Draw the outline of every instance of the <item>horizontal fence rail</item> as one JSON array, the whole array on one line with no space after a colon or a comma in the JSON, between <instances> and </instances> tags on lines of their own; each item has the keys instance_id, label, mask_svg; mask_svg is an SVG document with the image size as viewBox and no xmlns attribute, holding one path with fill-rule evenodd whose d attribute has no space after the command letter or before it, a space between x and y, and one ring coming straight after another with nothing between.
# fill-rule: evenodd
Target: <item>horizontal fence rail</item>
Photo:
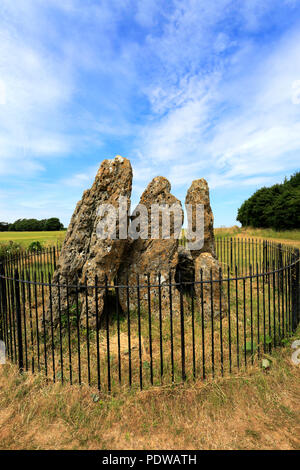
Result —
<instances>
[{"instance_id":1,"label":"horizontal fence rail","mask_svg":"<svg viewBox=\"0 0 300 470\"><path fill-rule=\"evenodd\" d=\"M59 247L32 253L26 251L0 260L0 337L5 343L8 357L19 366L21 371L43 371L53 382L88 384L104 391L112 391L129 386L143 389L155 385L172 384L194 379L221 376L256 363L264 353L269 353L296 329L300 320L299 295L299 250L272 242L251 239L219 238L216 242L216 253L221 266L217 275L207 276L202 270L190 281L162 277L159 272L155 279L149 275L137 276L135 284L121 283L117 278L110 282L100 283L96 275L93 283L81 282L71 283L68 279L52 281L60 251Z\"/></svg>"}]
</instances>

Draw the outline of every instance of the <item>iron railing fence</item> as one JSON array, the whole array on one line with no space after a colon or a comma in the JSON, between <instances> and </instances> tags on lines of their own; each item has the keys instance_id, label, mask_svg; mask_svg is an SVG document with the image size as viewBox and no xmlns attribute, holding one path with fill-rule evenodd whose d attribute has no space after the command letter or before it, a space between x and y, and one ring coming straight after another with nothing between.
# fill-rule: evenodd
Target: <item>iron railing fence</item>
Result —
<instances>
[{"instance_id":1,"label":"iron railing fence","mask_svg":"<svg viewBox=\"0 0 300 470\"><path fill-rule=\"evenodd\" d=\"M244 238L220 237L215 239L215 248L217 257L222 264L222 269L226 274L228 266L231 274L235 274L236 268L239 275L249 274L250 265L254 269L258 268L259 272L266 271L268 266L270 266L274 263L275 268L281 267L290 263L295 250L293 246L285 245L270 241L252 238ZM0 262L6 266L11 275L17 267L19 273L28 271L32 278L35 276L37 281L41 281L41 277L42 271L47 279L50 272L51 276L56 268L57 261L59 257L61 249L60 245L46 248L41 251L33 251L25 250L21 251L17 254L7 254ZM183 247L188 247L185 237L179 240L179 245Z\"/></svg>"},{"instance_id":2,"label":"iron railing fence","mask_svg":"<svg viewBox=\"0 0 300 470\"><path fill-rule=\"evenodd\" d=\"M218 274L200 271L191 282L164 276L138 276L134 284L122 283L117 279L100 283L96 275L93 283L69 283L68 279L52 281L59 253L59 247L50 248L37 253L24 252L16 256L7 256L0 266L0 338L5 342L8 358L19 365L20 370L43 371L51 380L95 386L100 390L113 391L126 386L145 388L153 385L170 384L198 378L228 374L255 363L266 353L270 352L295 330L300 320L299 293L299 250L271 242L245 239L216 239L216 250L221 265Z\"/></svg>"}]
</instances>

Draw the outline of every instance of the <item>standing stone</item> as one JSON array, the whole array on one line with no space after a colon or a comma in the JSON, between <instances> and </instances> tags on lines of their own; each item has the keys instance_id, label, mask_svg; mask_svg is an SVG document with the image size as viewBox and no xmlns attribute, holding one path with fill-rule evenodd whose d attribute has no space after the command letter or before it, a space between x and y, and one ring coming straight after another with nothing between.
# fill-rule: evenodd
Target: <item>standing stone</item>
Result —
<instances>
[{"instance_id":1,"label":"standing stone","mask_svg":"<svg viewBox=\"0 0 300 470\"><path fill-rule=\"evenodd\" d=\"M148 228L147 239L140 238L132 240L128 250L126 258L119 271L119 284L126 285L128 280L129 289L128 294L129 306L130 310L137 308L137 276L139 276L141 285L145 286L147 282L147 275L149 273L150 283L157 285L159 281L159 272L161 276L161 306L162 314L168 314L170 310L169 295L169 289L168 284L170 275L171 283L175 282L176 269L178 262L178 238L174 238L174 234L178 229L180 234L180 232L183 221L183 211L180 201L170 193L171 186L168 180L163 177L156 177L150 183L142 195L139 203L146 207L148 212ZM175 219L171 218L170 235L170 239L151 238L151 204L165 205L167 209L175 204L179 215L180 223L176 226ZM150 289L151 297L151 309L154 314L159 313L159 290L157 286ZM140 291L141 308L142 312L148 312L148 292L146 287L142 287ZM127 290L120 287L119 292L120 303L123 311L127 311L128 306L127 299ZM173 286L173 312L179 311L179 292L177 288ZM159 220L159 228L162 229L163 225L162 217L160 215ZM138 207L135 211L137 215ZM136 219L136 214L132 220Z\"/></svg>"},{"instance_id":2,"label":"standing stone","mask_svg":"<svg viewBox=\"0 0 300 470\"><path fill-rule=\"evenodd\" d=\"M211 253L202 253L194 260L195 270L195 282L196 280L195 289L198 309L201 313L203 305L203 313L205 319L210 319L213 313L213 317L220 317L220 313L224 317L227 309L227 303L223 291L221 291L219 279L220 279L220 264L218 260L213 257ZM203 281L204 282L199 284L199 281ZM208 282L212 279L212 283ZM203 302L201 301L203 296ZM221 296L221 302L219 301Z\"/></svg>"},{"instance_id":3,"label":"standing stone","mask_svg":"<svg viewBox=\"0 0 300 470\"><path fill-rule=\"evenodd\" d=\"M92 187L83 193L83 197L77 205L69 226L55 273L52 280L54 284L58 282L65 284L68 279L68 284L74 286L78 280L81 285L86 283L91 286L95 286L95 276L98 275L98 285L104 286L106 276L108 283L112 283L121 263L128 241L124 239L116 239L110 236L104 240L97 236L97 226L106 214L99 216L98 211L101 205L110 203L116 210L116 232L118 236L119 224L118 210L120 196L126 197L130 201L132 185L132 169L129 160L118 156L113 160L104 160L99 169ZM95 326L95 316L96 312L95 301L95 289L90 288L87 293L87 299L84 290L80 297L81 322L85 322L85 315L87 308L91 326ZM64 313L67 309L67 297L66 288L61 288L60 299L56 288L53 293L53 316L57 322L59 302ZM98 289L98 309L100 317L103 310L105 293L105 289ZM74 308L75 302L75 293L72 286L69 290L69 305ZM130 202L124 211L127 223Z\"/></svg>"},{"instance_id":4,"label":"standing stone","mask_svg":"<svg viewBox=\"0 0 300 470\"><path fill-rule=\"evenodd\" d=\"M210 204L209 189L206 181L204 178L193 181L187 193L185 203L194 206L201 203L204 207L204 241L202 249L191 250L191 255L194 261L195 282L195 292L199 312L203 307L204 318L210 318L212 313L214 317L224 316L226 308L226 303L224 294L220 290L219 276L221 265L216 257L213 221L214 221L213 214ZM196 226L195 210L193 210L192 227L189 224L189 229L195 230ZM201 272L202 276L203 284L199 283L201 280ZM209 281L213 279L212 288ZM220 296L221 298L221 311L220 308Z\"/></svg>"},{"instance_id":5,"label":"standing stone","mask_svg":"<svg viewBox=\"0 0 300 470\"><path fill-rule=\"evenodd\" d=\"M188 295L189 297L194 294L195 271L194 260L191 254L191 251L179 245L178 250L178 264L176 270L176 275L175 279L179 284L180 280L182 284L181 289L183 293Z\"/></svg>"},{"instance_id":6,"label":"standing stone","mask_svg":"<svg viewBox=\"0 0 300 470\"><path fill-rule=\"evenodd\" d=\"M202 248L198 250L193 250L192 254L195 259L201 253L206 252L210 253L215 257L215 245L213 223L214 222L213 213L210 204L209 190L208 185L206 180L202 178L203 179L194 180L188 191L186 196L185 203L190 205L196 207L196 204L200 204L204 206L204 243ZM196 220L195 211L194 209L192 220L192 228L189 224L189 229L195 230L196 224Z\"/></svg>"}]
</instances>

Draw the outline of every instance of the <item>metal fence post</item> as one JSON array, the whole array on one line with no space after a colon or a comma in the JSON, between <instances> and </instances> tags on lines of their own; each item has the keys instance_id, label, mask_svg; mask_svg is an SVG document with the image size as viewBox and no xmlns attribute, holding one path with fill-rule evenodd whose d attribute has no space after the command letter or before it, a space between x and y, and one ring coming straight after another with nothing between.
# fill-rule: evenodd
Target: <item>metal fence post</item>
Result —
<instances>
[{"instance_id":1,"label":"metal fence post","mask_svg":"<svg viewBox=\"0 0 300 470\"><path fill-rule=\"evenodd\" d=\"M267 245L267 241L264 240L263 243L263 268L264 272L266 272L268 264L268 254Z\"/></svg>"},{"instance_id":2,"label":"metal fence post","mask_svg":"<svg viewBox=\"0 0 300 470\"><path fill-rule=\"evenodd\" d=\"M2 298L2 284L3 280L4 279L0 278L0 340L3 341L4 341L4 316ZM2 273L2 262L0 265L0 276Z\"/></svg>"},{"instance_id":3,"label":"metal fence post","mask_svg":"<svg viewBox=\"0 0 300 470\"><path fill-rule=\"evenodd\" d=\"M296 251L297 262L296 269L296 277L297 295L297 327L300 321L300 252L298 248Z\"/></svg>"},{"instance_id":4,"label":"metal fence post","mask_svg":"<svg viewBox=\"0 0 300 470\"><path fill-rule=\"evenodd\" d=\"M181 274L179 270L179 282L180 302L180 322L181 342L181 356L182 376L182 380L184 381L186 380L185 361L185 332L184 313L183 294L182 290L183 286L182 285Z\"/></svg>"},{"instance_id":5,"label":"metal fence post","mask_svg":"<svg viewBox=\"0 0 300 470\"><path fill-rule=\"evenodd\" d=\"M6 311L7 313L6 306L6 283L4 278L5 274L5 271L4 266L2 262L0 262L0 275L4 277L0 277L0 309L1 313L0 320L0 339L4 341L6 343L7 328L6 321Z\"/></svg>"},{"instance_id":6,"label":"metal fence post","mask_svg":"<svg viewBox=\"0 0 300 470\"><path fill-rule=\"evenodd\" d=\"M299 288L300 290L299 281L299 249L296 249L294 254L293 257L293 261L294 265L292 266L291 273L291 279L292 301L292 330L295 331L298 325L300 319L299 318L299 296Z\"/></svg>"},{"instance_id":7,"label":"metal fence post","mask_svg":"<svg viewBox=\"0 0 300 470\"><path fill-rule=\"evenodd\" d=\"M23 352L22 327L21 314L20 290L20 283L18 270L16 268L15 272L14 281L15 290L16 310L17 334L18 342L18 360L19 372L23 372L24 369Z\"/></svg>"},{"instance_id":8,"label":"metal fence post","mask_svg":"<svg viewBox=\"0 0 300 470\"><path fill-rule=\"evenodd\" d=\"M296 327L297 327L300 321L300 253L299 249L297 249L295 250L296 254L296 262L297 260L296 269L296 310L297 314L296 319Z\"/></svg>"},{"instance_id":9,"label":"metal fence post","mask_svg":"<svg viewBox=\"0 0 300 470\"><path fill-rule=\"evenodd\" d=\"M282 272L283 264L282 245L280 242L278 245L278 269L280 270L278 274L279 283L278 287L280 292L284 291L283 290L283 270Z\"/></svg>"}]
</instances>

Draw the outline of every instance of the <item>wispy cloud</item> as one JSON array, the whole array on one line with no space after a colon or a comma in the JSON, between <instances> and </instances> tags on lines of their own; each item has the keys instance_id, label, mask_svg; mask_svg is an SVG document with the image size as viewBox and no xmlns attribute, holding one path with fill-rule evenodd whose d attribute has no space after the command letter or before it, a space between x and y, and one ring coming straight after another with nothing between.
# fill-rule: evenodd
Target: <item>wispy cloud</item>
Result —
<instances>
[{"instance_id":1,"label":"wispy cloud","mask_svg":"<svg viewBox=\"0 0 300 470\"><path fill-rule=\"evenodd\" d=\"M227 32L220 48L220 34L213 34L220 21L226 19L229 2L218 2L218 12L215 13L212 6L203 11L192 2L187 2L186 7L174 13L177 23L171 24L160 39L159 55L162 50L165 61L164 66L168 73L158 77L162 85L148 90L155 117L141 132L139 144L139 155L146 161L152 160L154 165L166 163L168 175L175 185L186 185L196 175L207 177L213 186L256 184L269 181L265 175L292 171L295 167L295 152L300 151L300 107L295 105L292 99L292 85L300 74L300 54L299 49L300 35L297 28L287 32L271 44L267 43L259 50L250 36L237 39L236 31ZM235 19L236 24L241 23L250 30L258 29L271 4L260 7L258 2L246 3ZM187 45L187 32L192 37L198 39L190 45L187 57L185 47L179 47L179 43ZM201 43L201 52L197 51ZM185 60L190 62L187 68ZM207 37L202 41L202 34Z\"/></svg>"},{"instance_id":2,"label":"wispy cloud","mask_svg":"<svg viewBox=\"0 0 300 470\"><path fill-rule=\"evenodd\" d=\"M22 174L26 166L26 174L42 171L44 167L39 161L40 158L57 154L64 154L70 150L70 143L63 133L63 106L72 98L72 78L68 67L38 41L29 35L25 37L23 29L26 25L26 21L32 21L33 29L37 29L38 19L33 17L34 10L30 1L22 25L14 18L24 10L17 12L18 8L5 1L1 3L0 37L0 76L5 92L5 100L0 108L0 162L1 173L16 174Z\"/></svg>"},{"instance_id":3,"label":"wispy cloud","mask_svg":"<svg viewBox=\"0 0 300 470\"><path fill-rule=\"evenodd\" d=\"M89 187L92 183L94 179L98 169L95 165L83 173L77 173L65 178L60 181L61 185L66 185L64 186L83 188L83 189Z\"/></svg>"}]
</instances>

